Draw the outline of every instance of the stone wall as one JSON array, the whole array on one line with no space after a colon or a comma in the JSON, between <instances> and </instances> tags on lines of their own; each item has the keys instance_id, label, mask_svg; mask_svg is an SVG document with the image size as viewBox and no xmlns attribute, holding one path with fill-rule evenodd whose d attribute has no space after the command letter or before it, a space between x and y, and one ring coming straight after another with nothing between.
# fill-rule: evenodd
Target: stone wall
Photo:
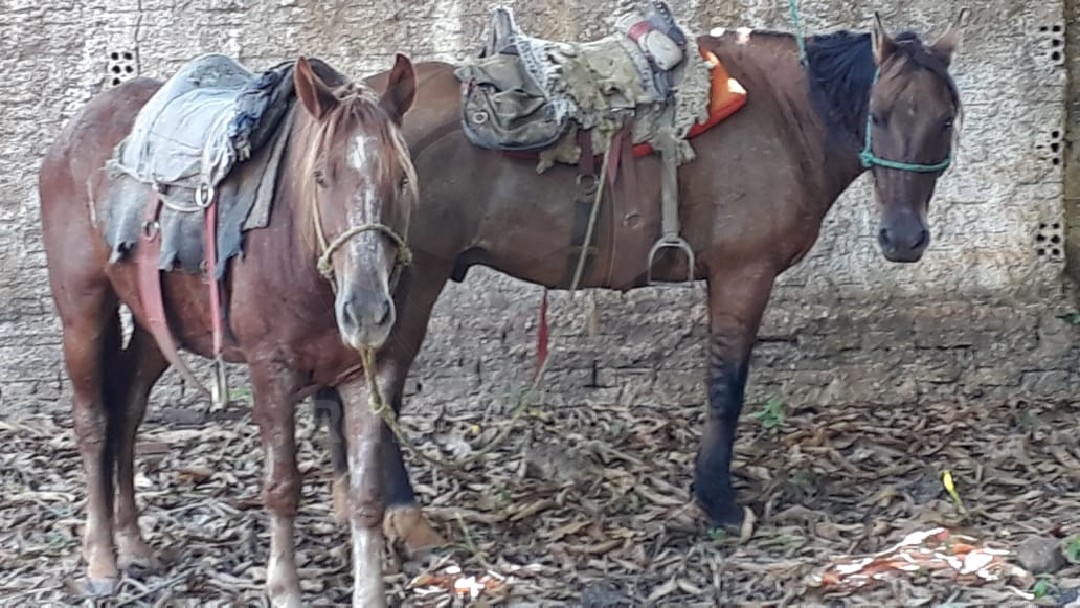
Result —
<instances>
[{"instance_id":1,"label":"stone wall","mask_svg":"<svg viewBox=\"0 0 1080 608\"><path fill-rule=\"evenodd\" d=\"M1077 384L1078 330L1056 316L1075 308L1064 270L1067 253L1080 266L1080 194L1066 194L1066 172L1076 168L1065 119L1080 103L1066 87L1079 26L1061 1L973 0L967 36L953 68L965 103L962 143L956 163L940 184L931 214L934 243L921 264L904 267L884 263L875 245L876 214L866 178L860 179L834 208L810 257L779 279L756 354L750 389L752 402L776 395L796 404L841 404L864 401L893 405L960 395L972 398L1071 397ZM163 78L198 52L225 51L257 70L304 53L319 56L355 76L388 67L396 50L417 59L459 60L471 53L483 36L489 5L457 0L366 3L343 0L190 0L0 1L0 69L7 83L0 105L0 399L5 416L14 409L65 407L59 324L47 291L36 198L36 171L45 148L64 123L95 91L136 73ZM553 348L549 398L556 402L657 400L677 404L702 402L703 290L699 287L594 294L600 323L588 332L584 296L555 295L552 308ZM410 386L416 403L497 403L531 375L539 289L480 268L462 285L450 285L440 302ZM875 7L892 29L910 27L936 37L959 9L932 0L903 0L888 8L870 1L827 0L802 5L808 32L839 27L867 28ZM588 40L603 35L615 2L536 0L513 3L520 22L538 36ZM672 4L685 23L702 33L716 26L791 29L784 3L682 0ZM171 371L159 395L171 400L184 397Z\"/></svg>"}]
</instances>

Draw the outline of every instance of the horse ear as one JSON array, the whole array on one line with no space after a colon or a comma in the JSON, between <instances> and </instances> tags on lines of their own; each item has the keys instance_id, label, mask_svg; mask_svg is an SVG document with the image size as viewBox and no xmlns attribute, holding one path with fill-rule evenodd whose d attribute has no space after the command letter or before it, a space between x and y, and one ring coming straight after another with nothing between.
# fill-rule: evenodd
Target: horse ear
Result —
<instances>
[{"instance_id":1,"label":"horse ear","mask_svg":"<svg viewBox=\"0 0 1080 608\"><path fill-rule=\"evenodd\" d=\"M960 14L955 22L949 25L945 33L936 41L930 46L931 50L941 57L947 65L949 63L953 54L962 42L963 36L963 31L966 24L966 19L970 12L966 7L960 10Z\"/></svg>"},{"instance_id":2,"label":"horse ear","mask_svg":"<svg viewBox=\"0 0 1080 608\"><path fill-rule=\"evenodd\" d=\"M400 125L403 117L412 105L415 97L416 84L415 73L411 62L405 55L398 53L396 57L395 64L388 77L386 88L381 97L380 104L394 122Z\"/></svg>"},{"instance_id":3,"label":"horse ear","mask_svg":"<svg viewBox=\"0 0 1080 608\"><path fill-rule=\"evenodd\" d=\"M309 113L317 119L321 119L333 109L340 102L331 89L315 73L309 61L304 56L300 56L296 63L294 71L294 84L296 92L302 103Z\"/></svg>"},{"instance_id":4,"label":"horse ear","mask_svg":"<svg viewBox=\"0 0 1080 608\"><path fill-rule=\"evenodd\" d=\"M874 59L876 64L880 66L896 49L896 44L886 30L879 15L875 10L874 17L874 24L871 35Z\"/></svg>"}]
</instances>

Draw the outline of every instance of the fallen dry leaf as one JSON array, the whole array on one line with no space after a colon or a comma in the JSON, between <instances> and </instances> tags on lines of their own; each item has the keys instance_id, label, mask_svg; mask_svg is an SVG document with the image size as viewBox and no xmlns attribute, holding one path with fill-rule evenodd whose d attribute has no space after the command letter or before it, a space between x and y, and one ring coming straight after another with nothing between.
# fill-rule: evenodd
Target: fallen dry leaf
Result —
<instances>
[{"instance_id":1,"label":"fallen dry leaf","mask_svg":"<svg viewBox=\"0 0 1080 608\"><path fill-rule=\"evenodd\" d=\"M405 455L416 491L434 528L450 543L426 556L389 555L386 584L394 603L405 608L576 605L610 608L648 604L702 608L720 605L1010 605L1035 582L1018 575L987 580L979 572L995 572L998 556L979 551L986 543L1012 551L1031 536L1067 538L1080 533L1080 472L1072 468L1080 455L1074 433L1017 427L1015 404L945 402L889 407L855 405L839 410L792 408L783 426L761 434L749 423L742 426L733 461L740 501L748 510L743 528L729 536L715 532L690 500L689 489L704 413L698 406L679 408L647 404L538 407L519 422L550 457L537 469L551 476L523 475L526 434L513 432L505 443L454 477ZM151 407L141 431L137 465L142 521L150 545L176 553L161 569L133 572L120 586L114 604L136 607L187 605L260 605L269 545L262 495L263 463L258 431L246 409L223 411L220 419L190 430L160 416L173 410ZM81 604L81 541L85 496L81 461L67 413L26 415L0 421L0 440L9 448L0 454L0 606ZM334 522L330 492L331 470L325 430L316 431L308 405L297 414L303 498L296 522L297 559L307 606L348 605L351 589L348 530ZM971 516L939 569L913 581L904 570L888 584L847 589L808 585L808 578L841 555L874 556L911 532L957 525L959 514L940 486L942 469L956 476ZM465 403L459 410L405 413L400 421L414 444L432 456L452 463L454 451L485 441L472 431L500 432L507 422L498 412L470 411ZM1037 420L1076 419L1072 404L1024 404ZM1066 564L1053 574L1065 590L1080 586L1080 565ZM888 567L909 567L893 555Z\"/></svg>"}]
</instances>

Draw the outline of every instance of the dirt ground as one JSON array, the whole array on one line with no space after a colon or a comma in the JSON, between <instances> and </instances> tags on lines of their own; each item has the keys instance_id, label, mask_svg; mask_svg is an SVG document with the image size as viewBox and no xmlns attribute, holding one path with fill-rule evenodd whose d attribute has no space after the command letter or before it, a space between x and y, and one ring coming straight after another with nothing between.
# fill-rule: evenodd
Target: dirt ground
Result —
<instances>
[{"instance_id":1,"label":"dirt ground","mask_svg":"<svg viewBox=\"0 0 1080 608\"><path fill-rule=\"evenodd\" d=\"M720 605L1063 606L1075 602L1080 574L1080 436L1076 404L967 402L854 407L838 410L751 405L745 413L735 470L754 521L736 534L707 529L687 500L693 454L701 428L701 408L594 406L529 409L509 441L455 478L412 458L413 479L429 517L452 544L420 559L389 555L387 581L397 606L716 606ZM141 433L138 486L148 540L173 560L163 571L127 574L116 597L99 605L150 606L260 606L268 539L260 498L261 452L249 413L241 407L209 421L147 421ZM67 415L15 418L0 421L2 496L0 515L0 605L37 606L80 604L83 475ZM297 524L298 560L306 602L314 606L348 604L351 583L347 538L332 518L326 432L315 427L309 405L298 412L305 497ZM504 415L431 413L402 419L410 437L427 452L449 462L479 447L508 422ZM905 553L866 564L842 559L886 550L911 533L932 531L940 525L952 535L933 552L931 539ZM985 578L948 568L948 555L975 560ZM852 590L861 569L883 578ZM950 472L957 498L945 491L942 474Z\"/></svg>"}]
</instances>

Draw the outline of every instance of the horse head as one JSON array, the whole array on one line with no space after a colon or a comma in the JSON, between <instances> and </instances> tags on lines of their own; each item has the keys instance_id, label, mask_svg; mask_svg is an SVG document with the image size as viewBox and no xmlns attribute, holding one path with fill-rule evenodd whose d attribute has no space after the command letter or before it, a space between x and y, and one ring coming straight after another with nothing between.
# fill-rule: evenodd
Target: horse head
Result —
<instances>
[{"instance_id":1,"label":"horse head","mask_svg":"<svg viewBox=\"0 0 1080 608\"><path fill-rule=\"evenodd\" d=\"M401 119L412 103L415 92L415 76L411 62L399 53L385 90L379 94L355 82L331 89L303 56L297 61L294 76L296 92L316 134L300 179L304 184L319 245L319 271L334 285L336 320L343 341L355 348L377 348L383 344L397 318L393 296L403 268L409 263L409 249L405 244L411 213L418 200L417 182L407 147L400 131Z\"/></svg>"},{"instance_id":2,"label":"horse head","mask_svg":"<svg viewBox=\"0 0 1080 608\"><path fill-rule=\"evenodd\" d=\"M871 37L876 73L871 93L864 145L860 158L862 165L873 172L875 193L882 210L879 244L886 259L894 262L909 263L918 261L930 242L927 218L929 203L939 178L951 162L954 122L962 110L957 88L949 72L951 58L962 37L961 27L952 26L935 42L926 45L914 32L904 32L894 38L887 33L876 13Z\"/></svg>"}]
</instances>

